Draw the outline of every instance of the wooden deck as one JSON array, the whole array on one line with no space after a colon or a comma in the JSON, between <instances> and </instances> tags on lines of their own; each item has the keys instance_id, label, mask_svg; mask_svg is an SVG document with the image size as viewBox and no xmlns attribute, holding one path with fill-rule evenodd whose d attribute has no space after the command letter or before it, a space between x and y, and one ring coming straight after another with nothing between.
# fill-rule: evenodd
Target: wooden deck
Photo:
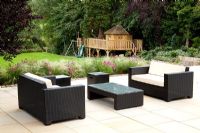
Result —
<instances>
[{"instance_id":1,"label":"wooden deck","mask_svg":"<svg viewBox=\"0 0 200 133\"><path fill-rule=\"evenodd\" d=\"M100 50L105 50L108 57L111 51L130 51L134 53L135 55L138 52L142 51L142 40L133 40L135 41L129 40L110 40L100 39L90 38L84 39L78 38L77 41L78 48L81 44L84 44L86 48L87 52L87 54L90 58L91 54L91 49L96 49L97 53L97 56L100 56L99 53Z\"/></svg>"}]
</instances>

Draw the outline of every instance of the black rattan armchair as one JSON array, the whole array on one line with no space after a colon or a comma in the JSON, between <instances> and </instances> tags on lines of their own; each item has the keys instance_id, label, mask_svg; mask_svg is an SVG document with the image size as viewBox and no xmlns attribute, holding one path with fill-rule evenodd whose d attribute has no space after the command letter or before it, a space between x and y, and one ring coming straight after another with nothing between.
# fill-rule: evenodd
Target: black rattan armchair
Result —
<instances>
[{"instance_id":1,"label":"black rattan armchair","mask_svg":"<svg viewBox=\"0 0 200 133\"><path fill-rule=\"evenodd\" d=\"M18 96L19 108L24 110L26 111L40 120L46 125L48 125L52 123L53 122L65 120L70 119L78 118L82 119L85 118L85 87L81 85L77 86L65 86L53 88L47 88L45 83L39 80L35 79L33 79L25 75L21 75L19 78L18 83ZM48 79L51 79L52 81L56 79L51 77L51 78ZM55 82L56 81L52 82L54 84Z\"/></svg>"},{"instance_id":2,"label":"black rattan armchair","mask_svg":"<svg viewBox=\"0 0 200 133\"><path fill-rule=\"evenodd\" d=\"M142 89L144 90L144 94L150 96L159 98L169 102L169 101L182 98L192 98L193 96L193 72L190 72L188 67L186 67L186 71L184 72L174 73L168 74L164 74L164 85L163 87L145 83L143 82L136 81L132 79L132 75L143 74L147 74L149 70L149 66L145 67L135 67L129 68L128 77L128 82L129 86L137 88Z\"/></svg>"}]
</instances>

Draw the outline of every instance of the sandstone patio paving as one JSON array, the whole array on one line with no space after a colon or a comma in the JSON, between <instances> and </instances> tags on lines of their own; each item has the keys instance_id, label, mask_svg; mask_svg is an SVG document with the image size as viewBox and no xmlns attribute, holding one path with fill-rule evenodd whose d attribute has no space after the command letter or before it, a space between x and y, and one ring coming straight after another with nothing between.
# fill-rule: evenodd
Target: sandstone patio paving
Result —
<instances>
[{"instance_id":1,"label":"sandstone patio paving","mask_svg":"<svg viewBox=\"0 0 200 133\"><path fill-rule=\"evenodd\" d=\"M194 88L194 95L192 99L185 99L168 102L151 97L147 96L144 96L144 105L140 107L133 108L121 110L117 111L113 109L113 99L108 98L89 101L86 96L86 118L82 120L73 120L56 123L51 124L50 126L46 126L42 123L24 111L19 109L18 107L17 90L17 86L0 88L0 133L131 133L135 132L140 133L179 133L177 132L186 133L200 133L200 75L199 68L195 67L193 70L195 71ZM120 75L110 76L110 82L120 83L127 86L128 82L128 77L125 73L125 75ZM86 78L81 79L73 79L71 84L87 84Z\"/></svg>"}]
</instances>

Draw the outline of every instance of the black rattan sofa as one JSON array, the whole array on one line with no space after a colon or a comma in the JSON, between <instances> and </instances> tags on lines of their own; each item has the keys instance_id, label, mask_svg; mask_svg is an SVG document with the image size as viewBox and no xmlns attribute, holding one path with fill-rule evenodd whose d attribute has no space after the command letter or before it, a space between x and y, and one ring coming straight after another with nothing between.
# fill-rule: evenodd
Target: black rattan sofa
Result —
<instances>
[{"instance_id":1,"label":"black rattan sofa","mask_svg":"<svg viewBox=\"0 0 200 133\"><path fill-rule=\"evenodd\" d=\"M24 75L20 75L18 82L18 96L19 108L24 110L26 111L40 120L46 125L48 125L52 123L52 122L61 121L69 119L79 118L81 119L85 118L85 87L81 85L73 86L61 86L63 87L56 86L55 88L56 78L53 76L48 76L49 80L50 78L53 85L53 86L48 88L45 82L42 81L38 79L32 78L30 76Z\"/></svg>"},{"instance_id":2,"label":"black rattan sofa","mask_svg":"<svg viewBox=\"0 0 200 133\"><path fill-rule=\"evenodd\" d=\"M135 67L129 68L128 77L128 82L129 86L138 88L144 90L144 94L147 95L158 98L162 99L169 102L169 101L177 99L186 98L192 98L193 96L193 72L190 72L188 67L185 67L184 73L179 71L180 72L167 73L163 73L163 77L159 75L155 75L158 76L157 82L158 81L159 83L159 80L158 80L160 77L163 78L160 86L160 83L150 84L148 80L152 80L151 77L151 75L147 81L143 82L141 78L141 80L137 78L134 77L137 76L144 76L144 78L148 78L149 74L151 65L150 63L150 66L142 67ZM157 65L157 67L154 71L159 72L157 71L165 72L167 68L162 66L163 64L159 66L159 65L155 64L153 65Z\"/></svg>"}]
</instances>

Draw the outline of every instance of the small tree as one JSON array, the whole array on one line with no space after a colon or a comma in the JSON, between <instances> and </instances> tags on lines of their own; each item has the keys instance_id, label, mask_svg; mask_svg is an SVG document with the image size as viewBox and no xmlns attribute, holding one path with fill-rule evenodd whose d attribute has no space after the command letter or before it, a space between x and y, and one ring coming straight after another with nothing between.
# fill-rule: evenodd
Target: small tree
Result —
<instances>
[{"instance_id":1,"label":"small tree","mask_svg":"<svg viewBox=\"0 0 200 133\"><path fill-rule=\"evenodd\" d=\"M16 55L17 52L20 47L20 40L18 36L19 33L26 27L27 27L31 18L31 11L27 6L27 1L29 0L0 0L0 53L4 55L5 59L9 60L12 59L13 55Z\"/></svg>"}]
</instances>

